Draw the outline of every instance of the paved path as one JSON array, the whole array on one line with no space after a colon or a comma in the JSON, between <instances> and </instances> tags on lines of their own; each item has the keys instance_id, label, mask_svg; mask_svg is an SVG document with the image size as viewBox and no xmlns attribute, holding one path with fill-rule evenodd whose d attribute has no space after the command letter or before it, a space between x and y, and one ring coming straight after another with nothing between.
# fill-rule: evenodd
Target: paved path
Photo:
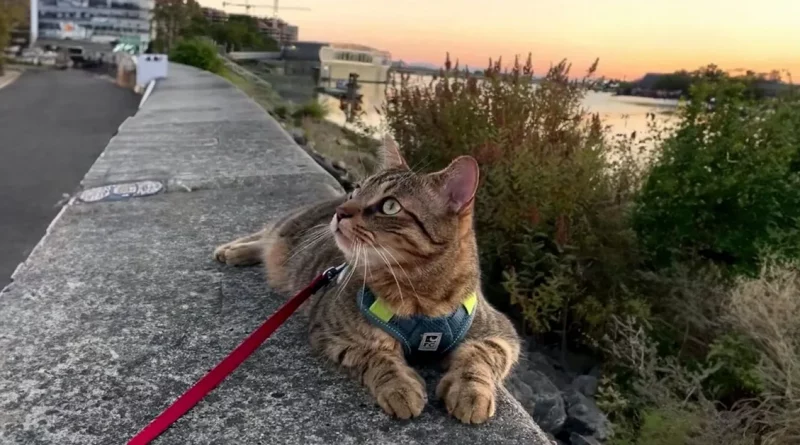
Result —
<instances>
[{"instance_id":1,"label":"paved path","mask_svg":"<svg viewBox=\"0 0 800 445\"><path fill-rule=\"evenodd\" d=\"M0 290L8 283L10 276L18 264L26 258L59 210L56 205L65 193L72 193L124 119L135 112L139 98L131 91L120 88L108 80L82 71L29 70L13 83L0 90L0 247Z\"/></svg>"}]
</instances>

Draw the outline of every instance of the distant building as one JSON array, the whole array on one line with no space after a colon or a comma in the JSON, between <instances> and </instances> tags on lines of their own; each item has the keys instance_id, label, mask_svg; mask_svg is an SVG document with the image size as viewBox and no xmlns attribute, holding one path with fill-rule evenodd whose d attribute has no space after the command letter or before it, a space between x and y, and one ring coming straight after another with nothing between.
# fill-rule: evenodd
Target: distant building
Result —
<instances>
[{"instance_id":1,"label":"distant building","mask_svg":"<svg viewBox=\"0 0 800 445\"><path fill-rule=\"evenodd\" d=\"M284 72L289 75L298 75L313 74L319 78L320 83L332 86L339 81L346 80L351 73L359 74L359 81L366 82L386 82L392 62L390 53L363 45L343 43L311 42L297 42L283 48L281 57L284 67Z\"/></svg>"},{"instance_id":2,"label":"distant building","mask_svg":"<svg viewBox=\"0 0 800 445\"><path fill-rule=\"evenodd\" d=\"M151 23L154 0L33 0L38 2L38 37L45 39L83 41L98 43L108 43L122 41L135 42L145 48L151 39Z\"/></svg>"},{"instance_id":3,"label":"distant building","mask_svg":"<svg viewBox=\"0 0 800 445\"><path fill-rule=\"evenodd\" d=\"M228 21L228 14L224 11L215 8L203 7L202 11L204 15L210 22L215 23L223 23Z\"/></svg>"},{"instance_id":4,"label":"distant building","mask_svg":"<svg viewBox=\"0 0 800 445\"><path fill-rule=\"evenodd\" d=\"M299 38L299 28L284 21L278 18L258 18L258 26L261 33L271 38L277 42L282 46L292 44L297 42Z\"/></svg>"}]
</instances>

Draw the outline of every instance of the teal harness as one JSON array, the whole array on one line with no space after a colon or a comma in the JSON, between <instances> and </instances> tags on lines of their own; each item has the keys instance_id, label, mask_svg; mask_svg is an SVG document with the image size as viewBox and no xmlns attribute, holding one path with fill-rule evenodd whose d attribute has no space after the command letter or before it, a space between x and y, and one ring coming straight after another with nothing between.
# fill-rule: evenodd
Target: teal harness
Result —
<instances>
[{"instance_id":1,"label":"teal harness","mask_svg":"<svg viewBox=\"0 0 800 445\"><path fill-rule=\"evenodd\" d=\"M407 356L414 356L436 354L445 354L453 349L462 341L473 321L477 302L477 295L473 292L458 308L455 312L447 316L439 317L430 317L419 315L411 317L404 317L396 316L382 300L374 295L368 288L364 287L357 293L357 303L361 312L370 323L380 328L400 342Z\"/></svg>"}]
</instances>

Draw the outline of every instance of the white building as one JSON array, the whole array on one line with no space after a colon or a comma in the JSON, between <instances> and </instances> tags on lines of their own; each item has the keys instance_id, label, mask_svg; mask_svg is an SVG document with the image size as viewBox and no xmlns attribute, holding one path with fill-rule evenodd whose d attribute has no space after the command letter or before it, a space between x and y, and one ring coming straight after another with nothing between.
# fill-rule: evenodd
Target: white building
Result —
<instances>
[{"instance_id":1,"label":"white building","mask_svg":"<svg viewBox=\"0 0 800 445\"><path fill-rule=\"evenodd\" d=\"M32 18L32 27L38 30L38 37L44 39L85 41L97 43L108 43L116 41L137 42L142 48L146 47L151 38L151 18L155 0L32 0L38 8L38 26Z\"/></svg>"}]
</instances>

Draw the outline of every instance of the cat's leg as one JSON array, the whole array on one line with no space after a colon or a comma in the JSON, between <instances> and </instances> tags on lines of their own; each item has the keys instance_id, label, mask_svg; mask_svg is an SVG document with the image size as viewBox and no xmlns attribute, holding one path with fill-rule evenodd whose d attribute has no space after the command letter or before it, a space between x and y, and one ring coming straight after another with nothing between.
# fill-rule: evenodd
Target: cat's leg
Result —
<instances>
[{"instance_id":1,"label":"cat's leg","mask_svg":"<svg viewBox=\"0 0 800 445\"><path fill-rule=\"evenodd\" d=\"M377 401L379 405L387 414L403 419L408 419L419 416L428 400L424 381L415 370L406 363L401 347L391 338L385 341L375 339L371 342L350 341L340 337L332 338L312 331L312 345L316 344L316 349L321 350L326 357L347 370L350 374L359 379Z\"/></svg>"},{"instance_id":2,"label":"cat's leg","mask_svg":"<svg viewBox=\"0 0 800 445\"><path fill-rule=\"evenodd\" d=\"M219 246L214 250L213 257L218 261L227 265L240 266L247 266L257 264L261 262L262 248L264 231L262 231L240 238L228 243Z\"/></svg>"},{"instance_id":3,"label":"cat's leg","mask_svg":"<svg viewBox=\"0 0 800 445\"><path fill-rule=\"evenodd\" d=\"M449 368L438 385L436 391L437 397L443 400L448 412L464 423L480 424L494 416L496 395L497 391L519 358L520 342L511 324L504 316L497 314L498 320L491 320L492 329L487 329L483 326L473 326L467 339L455 349L449 358ZM496 329L498 323L502 329Z\"/></svg>"}]
</instances>

